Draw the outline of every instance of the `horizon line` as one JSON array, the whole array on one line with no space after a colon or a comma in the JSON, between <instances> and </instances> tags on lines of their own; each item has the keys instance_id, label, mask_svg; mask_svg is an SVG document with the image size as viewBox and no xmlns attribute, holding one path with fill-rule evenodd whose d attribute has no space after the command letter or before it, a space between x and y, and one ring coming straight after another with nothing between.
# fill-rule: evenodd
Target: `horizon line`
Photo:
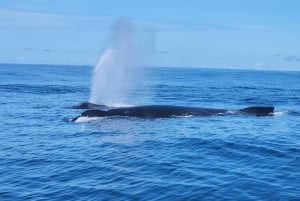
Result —
<instances>
[{"instance_id":1,"label":"horizon line","mask_svg":"<svg viewBox=\"0 0 300 201\"><path fill-rule=\"evenodd\" d=\"M195 69L203 69L222 70L235 70L254 71L268 71L293 72L299 72L300 70L294 69L288 69L268 68L260 68L232 67L214 67L188 66L142 66L145 68L168 68ZM93 67L96 65L84 64L62 64L42 63L22 63L4 62L5 63L0 62L0 66L5 65L26 65L39 66L37 65L44 66L67 66L86 67Z\"/></svg>"}]
</instances>

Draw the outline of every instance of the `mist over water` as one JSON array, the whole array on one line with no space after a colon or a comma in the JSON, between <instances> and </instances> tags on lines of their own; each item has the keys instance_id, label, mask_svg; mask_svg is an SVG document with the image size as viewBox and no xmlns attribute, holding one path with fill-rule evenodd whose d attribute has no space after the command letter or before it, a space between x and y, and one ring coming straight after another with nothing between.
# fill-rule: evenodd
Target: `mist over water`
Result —
<instances>
[{"instance_id":1,"label":"mist over water","mask_svg":"<svg viewBox=\"0 0 300 201\"><path fill-rule=\"evenodd\" d=\"M131 23L128 19L120 19L115 22L111 31L111 35L108 41L108 45L107 46L101 55L98 62L93 71L93 75L91 87L91 91L90 98L89 102L110 105L130 104L126 97L128 97L126 94L133 90L138 69L136 68L138 67L137 50L136 45L134 39L134 34L133 27Z\"/></svg>"}]
</instances>

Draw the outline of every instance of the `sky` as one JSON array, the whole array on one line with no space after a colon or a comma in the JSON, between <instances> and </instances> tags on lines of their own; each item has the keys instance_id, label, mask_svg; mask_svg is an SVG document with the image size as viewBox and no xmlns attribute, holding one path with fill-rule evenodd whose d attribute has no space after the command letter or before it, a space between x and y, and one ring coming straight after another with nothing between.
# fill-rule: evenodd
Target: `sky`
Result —
<instances>
[{"instance_id":1,"label":"sky","mask_svg":"<svg viewBox=\"0 0 300 201\"><path fill-rule=\"evenodd\" d=\"M300 0L294 0L147 0L51 0L0 0L0 63L64 64L77 65L95 65L106 46L114 22L121 18L129 19L134 27L136 42L143 53L142 60L143 65L150 66L182 67L226 68L292 70L300 70Z\"/></svg>"}]
</instances>

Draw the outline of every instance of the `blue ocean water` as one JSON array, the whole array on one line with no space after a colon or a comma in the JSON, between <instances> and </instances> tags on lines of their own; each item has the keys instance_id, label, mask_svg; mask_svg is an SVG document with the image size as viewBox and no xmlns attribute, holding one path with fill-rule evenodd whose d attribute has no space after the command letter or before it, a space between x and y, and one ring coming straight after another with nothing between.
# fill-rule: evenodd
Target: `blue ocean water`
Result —
<instances>
[{"instance_id":1,"label":"blue ocean water","mask_svg":"<svg viewBox=\"0 0 300 201\"><path fill-rule=\"evenodd\" d=\"M243 115L156 119L122 118L104 118L100 120L81 123L73 123L68 120L82 111L69 109L72 105L89 100L92 67L79 66L24 65L0 64L0 71L0 185L0 200L180 200L300 200L300 72L258 71L176 68L146 68L142 83L137 86L136 90L126 94L134 105L157 104L183 105L216 108L236 109L256 105L275 105L275 116L261 117Z\"/></svg>"}]
</instances>

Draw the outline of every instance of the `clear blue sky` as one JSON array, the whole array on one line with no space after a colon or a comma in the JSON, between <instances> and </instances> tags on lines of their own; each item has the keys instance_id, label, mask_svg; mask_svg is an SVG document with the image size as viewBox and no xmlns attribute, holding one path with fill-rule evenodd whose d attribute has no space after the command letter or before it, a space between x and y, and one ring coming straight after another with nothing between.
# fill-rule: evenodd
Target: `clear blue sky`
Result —
<instances>
[{"instance_id":1,"label":"clear blue sky","mask_svg":"<svg viewBox=\"0 0 300 201\"><path fill-rule=\"evenodd\" d=\"M300 0L294 0L179 0L65 0L0 0L0 63L39 63L62 64L82 64L93 65L97 62L99 55L105 46L113 22L122 16L131 19L138 36L154 53L144 61L144 65L153 66L209 67L260 69L300 70Z\"/></svg>"}]
</instances>

